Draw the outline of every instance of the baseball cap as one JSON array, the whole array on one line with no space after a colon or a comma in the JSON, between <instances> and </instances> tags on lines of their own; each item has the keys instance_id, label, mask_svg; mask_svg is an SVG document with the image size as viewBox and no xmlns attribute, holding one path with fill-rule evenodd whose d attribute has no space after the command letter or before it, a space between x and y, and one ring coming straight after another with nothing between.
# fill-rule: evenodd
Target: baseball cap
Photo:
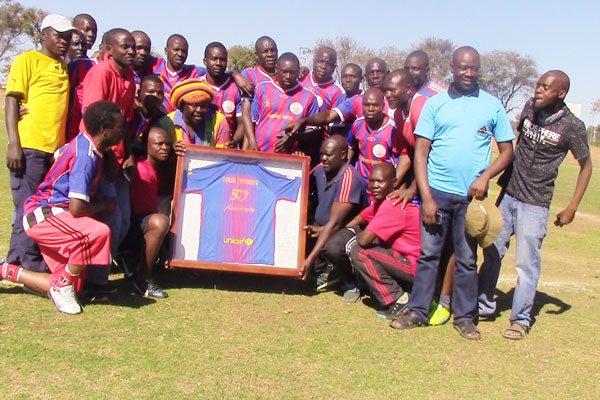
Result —
<instances>
[{"instance_id":1,"label":"baseball cap","mask_svg":"<svg viewBox=\"0 0 600 400\"><path fill-rule=\"evenodd\" d=\"M70 19L64 16L56 14L50 14L43 18L41 25L40 30L43 30L50 27L59 32L65 32L75 30Z\"/></svg>"}]
</instances>

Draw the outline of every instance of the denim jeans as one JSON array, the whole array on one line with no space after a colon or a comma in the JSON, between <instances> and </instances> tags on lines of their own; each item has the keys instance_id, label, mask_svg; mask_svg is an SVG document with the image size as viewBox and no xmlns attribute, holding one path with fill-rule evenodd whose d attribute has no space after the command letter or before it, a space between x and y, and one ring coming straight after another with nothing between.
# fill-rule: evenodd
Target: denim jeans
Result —
<instances>
[{"instance_id":1,"label":"denim jeans","mask_svg":"<svg viewBox=\"0 0 600 400\"><path fill-rule=\"evenodd\" d=\"M507 251L512 234L516 236L516 257L515 261L518 277L514 293L510 321L519 323L528 327L531 325L531 312L541 269L541 258L540 251L543 239L546 235L549 209L545 207L535 206L522 202L505 193L500 201L499 208L504 218L504 223L501 233L492 246L490 246L484 250L484 260L479 275L479 294L478 301L480 314L493 314L496 310L496 303L493 297L501 266L501 262Z\"/></svg>"},{"instance_id":2,"label":"denim jeans","mask_svg":"<svg viewBox=\"0 0 600 400\"><path fill-rule=\"evenodd\" d=\"M469 200L466 196L451 194L432 189L432 195L443 215L441 224L427 225L422 223L421 230L421 253L417 265L409 307L413 311L425 322L428 317L429 309L435 290L439 266L446 237L451 231L453 238L453 243L456 261L452 298L452 311L456 323L465 320L477 321L477 268L476 259L477 242L465 233L465 215Z\"/></svg>"}]
</instances>

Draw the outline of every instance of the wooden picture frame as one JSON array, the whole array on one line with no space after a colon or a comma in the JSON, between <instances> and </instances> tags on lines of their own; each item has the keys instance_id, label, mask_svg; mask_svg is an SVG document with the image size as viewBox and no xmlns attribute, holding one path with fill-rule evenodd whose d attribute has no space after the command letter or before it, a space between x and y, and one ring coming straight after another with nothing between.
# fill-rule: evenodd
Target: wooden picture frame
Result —
<instances>
[{"instance_id":1,"label":"wooden picture frame","mask_svg":"<svg viewBox=\"0 0 600 400\"><path fill-rule=\"evenodd\" d=\"M303 228L307 222L309 174L310 157L295 155L226 149L194 145L187 145L186 155L178 158L174 195L170 267L188 268L299 277L299 269L305 257L306 243L306 234Z\"/></svg>"}]
</instances>

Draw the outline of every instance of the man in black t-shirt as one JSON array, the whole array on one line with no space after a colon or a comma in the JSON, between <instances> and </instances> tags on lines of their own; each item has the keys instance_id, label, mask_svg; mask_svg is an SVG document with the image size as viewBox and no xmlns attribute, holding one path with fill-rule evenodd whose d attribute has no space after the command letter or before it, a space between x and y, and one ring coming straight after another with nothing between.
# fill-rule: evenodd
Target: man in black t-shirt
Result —
<instances>
[{"instance_id":1,"label":"man in black t-shirt","mask_svg":"<svg viewBox=\"0 0 600 400\"><path fill-rule=\"evenodd\" d=\"M574 219L575 213L590 180L592 169L590 153L584 123L572 114L565 104L564 99L569 89L569 78L563 71L552 70L539 77L534 95L524 106L518 127L519 135L513 164L500 179L503 189L498 200L498 206L504 217L504 226L495 243L484 250L485 258L479 274L479 313L481 317L492 316L496 313L496 304L493 295L503 257L506 253L511 236L515 234L517 248L515 261L518 278L515 289L510 320L511 324L503 333L504 338L516 340L523 339L531 327L531 313L541 268L540 249L547 230L548 214L559 166L569 150L579 163L580 169L573 196L567 207L556 215L555 225L562 226L570 223Z\"/></svg>"}]
</instances>

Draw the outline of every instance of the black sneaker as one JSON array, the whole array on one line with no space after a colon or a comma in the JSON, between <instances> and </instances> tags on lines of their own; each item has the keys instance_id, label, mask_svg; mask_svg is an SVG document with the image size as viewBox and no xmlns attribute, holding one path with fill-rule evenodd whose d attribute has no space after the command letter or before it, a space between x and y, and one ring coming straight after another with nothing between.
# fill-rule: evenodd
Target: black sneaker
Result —
<instances>
[{"instance_id":1,"label":"black sneaker","mask_svg":"<svg viewBox=\"0 0 600 400\"><path fill-rule=\"evenodd\" d=\"M383 319L388 319L392 320L401 315L407 308L408 303L410 296L408 292L404 292L404 293L397 301L393 303L387 308L376 312L376 317Z\"/></svg>"},{"instance_id":2,"label":"black sneaker","mask_svg":"<svg viewBox=\"0 0 600 400\"><path fill-rule=\"evenodd\" d=\"M135 281L134 287L137 292L144 297L149 298L167 298L168 294L164 291L155 283L150 279L148 279L143 282Z\"/></svg>"}]
</instances>

